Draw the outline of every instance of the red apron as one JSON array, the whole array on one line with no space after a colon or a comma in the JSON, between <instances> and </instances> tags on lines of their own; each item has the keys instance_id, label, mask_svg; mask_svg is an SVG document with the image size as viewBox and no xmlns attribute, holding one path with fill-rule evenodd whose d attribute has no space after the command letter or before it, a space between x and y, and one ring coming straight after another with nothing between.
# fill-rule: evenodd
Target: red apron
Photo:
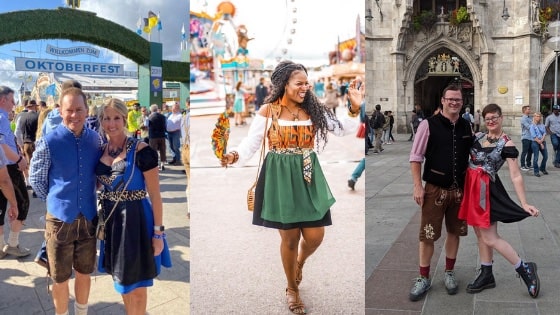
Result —
<instances>
[{"instance_id":1,"label":"red apron","mask_svg":"<svg viewBox=\"0 0 560 315\"><path fill-rule=\"evenodd\" d=\"M489 228L490 224L490 189L489 185L490 177L482 168L474 168L468 167L467 169L464 188L464 194L458 214L459 219L466 221L468 225L485 228Z\"/></svg>"}]
</instances>

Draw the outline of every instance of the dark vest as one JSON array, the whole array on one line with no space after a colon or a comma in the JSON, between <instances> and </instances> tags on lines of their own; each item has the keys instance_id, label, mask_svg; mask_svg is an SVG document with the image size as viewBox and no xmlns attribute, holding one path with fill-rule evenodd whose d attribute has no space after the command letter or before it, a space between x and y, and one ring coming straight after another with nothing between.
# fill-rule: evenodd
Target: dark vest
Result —
<instances>
[{"instance_id":1,"label":"dark vest","mask_svg":"<svg viewBox=\"0 0 560 315\"><path fill-rule=\"evenodd\" d=\"M471 126L466 120L459 118L454 125L446 118L442 115L438 114L427 119L429 127L429 137L425 157L423 180L434 185L445 188L451 187L455 184L462 189L466 171L468 164L469 152L473 142L473 138Z\"/></svg>"},{"instance_id":2,"label":"dark vest","mask_svg":"<svg viewBox=\"0 0 560 315\"><path fill-rule=\"evenodd\" d=\"M34 143L36 139L36 135L38 126L38 113L34 111L27 111L21 118L22 137L24 143Z\"/></svg>"}]
</instances>

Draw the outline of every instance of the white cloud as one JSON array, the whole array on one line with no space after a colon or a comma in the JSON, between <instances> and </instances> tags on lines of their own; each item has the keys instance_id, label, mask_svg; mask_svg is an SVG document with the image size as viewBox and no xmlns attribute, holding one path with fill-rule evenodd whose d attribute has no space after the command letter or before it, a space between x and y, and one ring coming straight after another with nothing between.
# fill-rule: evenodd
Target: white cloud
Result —
<instances>
[{"instance_id":1,"label":"white cloud","mask_svg":"<svg viewBox=\"0 0 560 315\"><path fill-rule=\"evenodd\" d=\"M119 1L109 0L90 0L81 2L80 10L95 12L99 17L113 21L135 32L137 28L137 23L139 18L147 18L149 10L159 15L162 22L162 29L159 33L155 27L151 33L151 41L156 42L161 42L163 47L163 59L181 61L180 43L181 39L181 28L184 23L188 28L188 0L159 1L153 0L124 0ZM142 36L147 39L147 35Z\"/></svg>"}]
</instances>

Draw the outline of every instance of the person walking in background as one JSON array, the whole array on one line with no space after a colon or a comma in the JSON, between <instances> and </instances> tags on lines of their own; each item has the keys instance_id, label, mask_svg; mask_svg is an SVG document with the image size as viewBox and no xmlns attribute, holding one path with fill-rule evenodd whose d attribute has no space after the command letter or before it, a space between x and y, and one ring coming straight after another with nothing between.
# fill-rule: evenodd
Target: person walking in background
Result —
<instances>
[{"instance_id":1,"label":"person walking in background","mask_svg":"<svg viewBox=\"0 0 560 315\"><path fill-rule=\"evenodd\" d=\"M351 107L360 104L360 122L366 125L366 130L368 129L367 124L367 117L365 107L365 89L362 82L359 87L360 88L356 88L355 85L348 89L348 101ZM350 178L348 181L348 186L351 190L355 190L355 185L359 178L363 173L365 169L365 158L362 158L352 173ZM368 138L367 133L364 140L365 148L365 154L366 156L369 149L368 142ZM355 82L361 82L360 80Z\"/></svg>"},{"instance_id":2,"label":"person walking in background","mask_svg":"<svg viewBox=\"0 0 560 315\"><path fill-rule=\"evenodd\" d=\"M523 171L528 171L531 169L532 153L533 155L532 147L532 143L533 139L530 132L530 127L532 123L531 113L531 109L529 105L522 106L522 109L523 114L520 122L521 126L521 130L522 152L520 157L521 169Z\"/></svg>"},{"instance_id":3,"label":"person walking in background","mask_svg":"<svg viewBox=\"0 0 560 315\"><path fill-rule=\"evenodd\" d=\"M533 160L533 169L535 177L540 177L539 169L544 175L549 175L546 170L546 166L548 155L545 138L546 138L546 130L545 126L542 122L542 115L539 113L535 113L533 116L533 122L530 127L530 133L533 140L532 142ZM540 168L538 163L539 151L542 155L542 158Z\"/></svg>"},{"instance_id":4,"label":"person walking in background","mask_svg":"<svg viewBox=\"0 0 560 315\"><path fill-rule=\"evenodd\" d=\"M138 119L141 115L140 108L140 104L138 103L133 103L133 108L129 111L127 115L128 127L128 131L130 136L137 137L138 135L139 128Z\"/></svg>"},{"instance_id":5,"label":"person walking in background","mask_svg":"<svg viewBox=\"0 0 560 315\"><path fill-rule=\"evenodd\" d=\"M539 216L539 210L533 206L527 203L523 179L516 160L519 153L510 137L503 132L502 125L503 120L501 108L496 104L490 104L484 107L482 113L488 133L477 133L470 153L469 166L466 174L464 194L458 215L459 219L466 220L467 224L473 226L477 238L481 265L480 272L475 280L468 285L466 291L470 293L477 293L496 286L492 270L493 260L493 251L495 250L508 260L526 284L530 296L534 298L538 296L540 288L540 282L537 272L537 265L533 262L524 262L510 244L498 234L498 222L510 223L520 221L530 216ZM507 160L510 178L521 206L514 202L508 195L498 175L498 171Z\"/></svg>"},{"instance_id":6,"label":"person walking in background","mask_svg":"<svg viewBox=\"0 0 560 315\"><path fill-rule=\"evenodd\" d=\"M255 112L259 112L258 111L263 104L265 99L268 94L268 89L265 85L265 79L266 78L262 77L259 80L259 84L256 86L255 91Z\"/></svg>"},{"instance_id":7,"label":"person walking in background","mask_svg":"<svg viewBox=\"0 0 560 315\"><path fill-rule=\"evenodd\" d=\"M381 153L384 149L382 147L382 141L383 127L385 124L385 117L381 111L381 107L380 103L375 105L375 110L372 114L369 123L370 126L373 130L375 139L374 142L373 154L377 154Z\"/></svg>"},{"instance_id":8,"label":"person walking in background","mask_svg":"<svg viewBox=\"0 0 560 315\"><path fill-rule=\"evenodd\" d=\"M331 82L327 85L325 93L325 106L333 111L333 113L336 113L336 108L339 104L338 102L337 91L334 87L332 82Z\"/></svg>"},{"instance_id":9,"label":"person walking in background","mask_svg":"<svg viewBox=\"0 0 560 315\"><path fill-rule=\"evenodd\" d=\"M306 308L300 296L299 286L303 278L302 270L307 258L313 254L321 244L325 233L325 226L332 225L330 208L335 202L313 148L317 145L320 148L326 144L329 131L340 136L346 133L355 133L357 128L352 129L350 123L358 124L355 118L344 124L318 100L310 88L306 67L291 61L281 61L271 75L272 91L251 124L248 137L243 140L237 149L225 154L221 162L223 167L235 163L243 164L259 149L266 133L269 140L269 151L264 159L255 191L255 201L252 224L278 229L281 238L280 253L287 284L285 291L289 310L295 314L306 314ZM358 116L360 109L359 105L352 104L349 111L352 116ZM357 82L353 82L350 89L355 88Z\"/></svg>"},{"instance_id":10,"label":"person walking in background","mask_svg":"<svg viewBox=\"0 0 560 315\"><path fill-rule=\"evenodd\" d=\"M148 108L144 106L141 106L141 115L138 119L138 123L140 130L140 139L141 139L147 144L149 144L149 136L148 123L148 119L149 115Z\"/></svg>"},{"instance_id":11,"label":"person walking in background","mask_svg":"<svg viewBox=\"0 0 560 315\"><path fill-rule=\"evenodd\" d=\"M28 167L27 159L20 153L19 148L16 142L16 137L10 128L10 124L8 118L9 113L15 105L14 100L14 91L10 88L6 86L0 86L0 144L8 160L7 167L8 173L12 182L18 208L18 215L16 219L10 222L10 230L7 243L5 243L4 234L4 223L8 200L2 189L0 192L0 245L2 249L1 257L7 254L17 257L24 257L30 255L30 249L20 246L19 241L19 237L28 213L29 207L29 197L23 173Z\"/></svg>"},{"instance_id":12,"label":"person walking in background","mask_svg":"<svg viewBox=\"0 0 560 315\"><path fill-rule=\"evenodd\" d=\"M382 144L390 144L390 129L389 131L390 125L389 111L385 111L383 112L384 118L384 123L382 129L383 130L382 135Z\"/></svg>"},{"instance_id":13,"label":"person walking in background","mask_svg":"<svg viewBox=\"0 0 560 315\"><path fill-rule=\"evenodd\" d=\"M325 79L321 78L314 84L314 91L317 97L321 99L324 97L325 91L325 85L324 80Z\"/></svg>"},{"instance_id":14,"label":"person walking in background","mask_svg":"<svg viewBox=\"0 0 560 315\"><path fill-rule=\"evenodd\" d=\"M235 96L233 108L234 116L235 126L244 125L246 124L242 115L244 111L245 105L245 95L247 91L244 88L241 81L238 81L235 87Z\"/></svg>"},{"instance_id":15,"label":"person walking in background","mask_svg":"<svg viewBox=\"0 0 560 315\"><path fill-rule=\"evenodd\" d=\"M473 116L474 122L474 132L478 132L480 131L481 117L480 109L477 109Z\"/></svg>"},{"instance_id":16,"label":"person walking in background","mask_svg":"<svg viewBox=\"0 0 560 315\"><path fill-rule=\"evenodd\" d=\"M1 145L0 148L0 189L4 195L7 200L9 205L6 209L5 213L1 215L1 222L4 222L6 213L8 214L8 222L11 224L18 216L18 209L16 196L15 191L8 172L7 166L8 160L5 155ZM3 259L8 254L1 250L0 251L0 259ZM2 233L2 239L1 237L0 242L5 243L4 237ZM4 247L2 244L2 248Z\"/></svg>"},{"instance_id":17,"label":"person walking in background","mask_svg":"<svg viewBox=\"0 0 560 315\"><path fill-rule=\"evenodd\" d=\"M394 121L394 117L392 111L388 111L389 123L389 142L386 144L392 144L392 142L395 142L395 138L393 136L392 132L395 120Z\"/></svg>"},{"instance_id":18,"label":"person walking in background","mask_svg":"<svg viewBox=\"0 0 560 315\"><path fill-rule=\"evenodd\" d=\"M86 124L85 122L86 127L93 130L97 132L99 131L99 121L97 115L97 109L94 105L89 107L88 115L86 119Z\"/></svg>"},{"instance_id":19,"label":"person walking in background","mask_svg":"<svg viewBox=\"0 0 560 315\"><path fill-rule=\"evenodd\" d=\"M98 179L104 189L99 194L99 201L105 224L105 237L100 243L100 252L98 266L99 272L107 272L112 276L115 290L121 294L127 314L145 314L147 306L147 287L153 286L153 280L160 272L162 266L171 267L170 253L165 237L163 221L163 207L160 191L157 153L142 141L126 135L127 115L126 105L120 99L112 98L100 108L101 131L108 140L95 170Z\"/></svg>"},{"instance_id":20,"label":"person walking in background","mask_svg":"<svg viewBox=\"0 0 560 315\"><path fill-rule=\"evenodd\" d=\"M447 236L445 242L445 261L444 284L448 294L453 295L458 292L458 286L454 270L461 236L467 236L467 225L457 217L462 196L465 174L468 163L468 156L473 139L470 123L460 117L460 113L463 103L463 95L459 86L451 85L444 89L441 100L442 108L440 112L421 122L416 133L410 155L410 163L413 182L413 199L421 208L421 218L419 238L419 269L420 275L415 280L409 295L410 301L419 301L431 287L432 283L430 276L430 265L434 250L434 243L441 235L442 223L444 219L447 231ZM424 171L422 175L421 166L424 161ZM422 186L422 180L425 180L425 187Z\"/></svg>"},{"instance_id":21,"label":"person walking in background","mask_svg":"<svg viewBox=\"0 0 560 315\"><path fill-rule=\"evenodd\" d=\"M415 104L415 107L412 113L411 119L411 123L412 133L408 141L412 141L414 139L417 129L419 125L425 118L425 116L421 108L420 104Z\"/></svg>"},{"instance_id":22,"label":"person walking in background","mask_svg":"<svg viewBox=\"0 0 560 315\"><path fill-rule=\"evenodd\" d=\"M474 127L474 118L472 114L470 112L470 108L468 107L465 108L465 112L462 116L462 118L468 121L471 125L471 127Z\"/></svg>"},{"instance_id":23,"label":"person walking in background","mask_svg":"<svg viewBox=\"0 0 560 315\"><path fill-rule=\"evenodd\" d=\"M149 146L154 150L159 153L160 163L159 168L160 172L165 170L166 156L166 145L165 141L166 137L166 117L161 113L157 104L152 104L150 108L150 115L147 122L148 126L148 130Z\"/></svg>"},{"instance_id":24,"label":"person walking in background","mask_svg":"<svg viewBox=\"0 0 560 315\"><path fill-rule=\"evenodd\" d=\"M555 104L552 108L552 114L547 116L545 122L545 126L547 131L550 135L552 145L554 152L554 157L553 166L556 168L560 168L560 106Z\"/></svg>"},{"instance_id":25,"label":"person walking in background","mask_svg":"<svg viewBox=\"0 0 560 315\"><path fill-rule=\"evenodd\" d=\"M68 314L69 292L69 280L74 272L75 278L74 292L75 300L75 315L86 315L91 282L90 274L94 271L96 252L95 221L97 214L95 168L99 159L102 142L98 133L84 126L88 111L85 94L79 88L71 87L62 91L60 98L62 124L41 138L37 143L36 150L31 162L30 175L30 182L38 197L46 201L47 212L46 216L45 235L49 274L54 281L52 293L56 314ZM68 172L74 168L75 172Z\"/></svg>"},{"instance_id":26,"label":"person walking in background","mask_svg":"<svg viewBox=\"0 0 560 315\"><path fill-rule=\"evenodd\" d=\"M35 149L35 145L36 137L38 126L38 119L37 104L35 100L30 100L27 105L27 112L21 113L16 126L16 130L15 135L21 142L20 144L23 149L23 155L29 165ZM26 169L23 173L26 183L27 189L30 189L28 169ZM36 198L36 193L34 192L31 194Z\"/></svg>"},{"instance_id":27,"label":"person walking in background","mask_svg":"<svg viewBox=\"0 0 560 315\"><path fill-rule=\"evenodd\" d=\"M168 163L171 165L181 164L181 153L180 149L181 139L181 125L183 118L180 106L178 102L173 105L171 113L167 118L166 127L168 140L169 140L170 149L172 153L172 160Z\"/></svg>"}]
</instances>

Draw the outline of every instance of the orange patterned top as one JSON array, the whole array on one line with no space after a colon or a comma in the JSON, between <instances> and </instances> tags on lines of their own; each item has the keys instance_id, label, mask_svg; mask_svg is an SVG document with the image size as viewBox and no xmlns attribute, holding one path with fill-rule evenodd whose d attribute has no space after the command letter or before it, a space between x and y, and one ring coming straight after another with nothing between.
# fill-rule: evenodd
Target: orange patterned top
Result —
<instances>
[{"instance_id":1,"label":"orange patterned top","mask_svg":"<svg viewBox=\"0 0 560 315\"><path fill-rule=\"evenodd\" d=\"M268 131L269 149L304 148L312 149L314 145L315 132L310 120L306 121L300 121L296 124L291 121L279 121L277 125L273 124Z\"/></svg>"}]
</instances>

